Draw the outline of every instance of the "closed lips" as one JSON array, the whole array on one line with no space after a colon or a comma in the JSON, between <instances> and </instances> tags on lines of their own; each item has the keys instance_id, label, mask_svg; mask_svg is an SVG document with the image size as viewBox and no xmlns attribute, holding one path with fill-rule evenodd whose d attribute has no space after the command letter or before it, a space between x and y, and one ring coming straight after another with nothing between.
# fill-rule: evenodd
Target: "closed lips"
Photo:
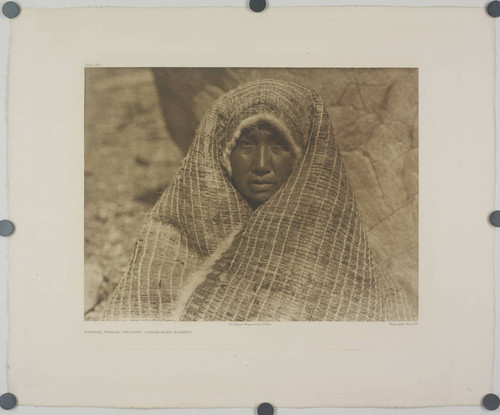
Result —
<instances>
[{"instance_id":1,"label":"closed lips","mask_svg":"<svg viewBox=\"0 0 500 415\"><path fill-rule=\"evenodd\" d=\"M274 184L275 182L276 181L271 178L268 178L264 176L260 177L254 177L249 179L250 184L251 183L260 184Z\"/></svg>"},{"instance_id":2,"label":"closed lips","mask_svg":"<svg viewBox=\"0 0 500 415\"><path fill-rule=\"evenodd\" d=\"M250 188L251 188L255 191L266 191L274 187L275 182L265 181L251 181L250 184Z\"/></svg>"}]
</instances>

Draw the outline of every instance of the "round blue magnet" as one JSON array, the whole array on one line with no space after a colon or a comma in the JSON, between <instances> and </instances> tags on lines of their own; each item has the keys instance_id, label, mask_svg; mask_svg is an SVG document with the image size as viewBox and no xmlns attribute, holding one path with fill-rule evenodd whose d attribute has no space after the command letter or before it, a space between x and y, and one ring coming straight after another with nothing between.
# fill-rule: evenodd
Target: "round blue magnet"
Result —
<instances>
[{"instance_id":1,"label":"round blue magnet","mask_svg":"<svg viewBox=\"0 0 500 415\"><path fill-rule=\"evenodd\" d=\"M500 227L500 210L496 210L491 213L489 218L492 225L496 227Z\"/></svg>"},{"instance_id":2,"label":"round blue magnet","mask_svg":"<svg viewBox=\"0 0 500 415\"><path fill-rule=\"evenodd\" d=\"M11 393L6 393L0 396L0 407L5 410L9 410L15 407L17 403L17 400L15 395Z\"/></svg>"},{"instance_id":3,"label":"round blue magnet","mask_svg":"<svg viewBox=\"0 0 500 415\"><path fill-rule=\"evenodd\" d=\"M484 396L482 402L485 409L492 411L498 409L500 405L500 398L495 394L491 393Z\"/></svg>"},{"instance_id":4,"label":"round blue magnet","mask_svg":"<svg viewBox=\"0 0 500 415\"><path fill-rule=\"evenodd\" d=\"M5 3L4 3L2 7L2 12L4 16L10 19L14 18L18 16L20 12L20 8L18 4L14 2L10 1Z\"/></svg>"},{"instance_id":5,"label":"round blue magnet","mask_svg":"<svg viewBox=\"0 0 500 415\"><path fill-rule=\"evenodd\" d=\"M500 1L496 0L495 0L491 2L490 2L487 7L487 12L490 16L495 18L500 16Z\"/></svg>"},{"instance_id":6,"label":"round blue magnet","mask_svg":"<svg viewBox=\"0 0 500 415\"><path fill-rule=\"evenodd\" d=\"M249 2L249 6L251 10L258 13L263 11L266 7L266 0L250 0Z\"/></svg>"},{"instance_id":7,"label":"round blue magnet","mask_svg":"<svg viewBox=\"0 0 500 415\"><path fill-rule=\"evenodd\" d=\"M274 408L270 403L264 402L259 405L257 409L257 414L260 415L273 415L274 413Z\"/></svg>"},{"instance_id":8,"label":"round blue magnet","mask_svg":"<svg viewBox=\"0 0 500 415\"><path fill-rule=\"evenodd\" d=\"M8 220L1 220L0 223L0 235L3 236L9 236L13 233L14 229L14 226L12 222Z\"/></svg>"}]
</instances>

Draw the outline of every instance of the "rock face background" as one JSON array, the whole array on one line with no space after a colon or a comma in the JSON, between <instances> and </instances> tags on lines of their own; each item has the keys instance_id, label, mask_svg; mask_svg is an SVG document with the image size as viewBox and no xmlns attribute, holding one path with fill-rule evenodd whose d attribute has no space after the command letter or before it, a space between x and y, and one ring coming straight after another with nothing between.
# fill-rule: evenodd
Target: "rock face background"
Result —
<instances>
[{"instance_id":1,"label":"rock face background","mask_svg":"<svg viewBox=\"0 0 500 415\"><path fill-rule=\"evenodd\" d=\"M127 266L144 216L151 208L178 167L193 138L196 127L213 101L225 92L244 82L257 79L279 79L299 83L315 89L322 97L327 107L348 174L353 185L370 241L381 266L403 285L414 302L418 302L418 69L331 69L155 68L87 68L86 73L85 110L85 263L90 272L85 271L85 318L91 320L100 319L107 298L118 282Z\"/></svg>"}]
</instances>

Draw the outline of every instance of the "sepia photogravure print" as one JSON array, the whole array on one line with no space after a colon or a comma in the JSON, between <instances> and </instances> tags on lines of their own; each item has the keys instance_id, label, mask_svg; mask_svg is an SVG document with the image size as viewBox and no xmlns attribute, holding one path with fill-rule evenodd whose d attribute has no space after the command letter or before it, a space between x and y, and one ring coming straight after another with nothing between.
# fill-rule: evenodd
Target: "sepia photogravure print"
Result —
<instances>
[{"instance_id":1,"label":"sepia photogravure print","mask_svg":"<svg viewBox=\"0 0 500 415\"><path fill-rule=\"evenodd\" d=\"M85 320L212 321L418 321L418 68L85 68Z\"/></svg>"}]
</instances>

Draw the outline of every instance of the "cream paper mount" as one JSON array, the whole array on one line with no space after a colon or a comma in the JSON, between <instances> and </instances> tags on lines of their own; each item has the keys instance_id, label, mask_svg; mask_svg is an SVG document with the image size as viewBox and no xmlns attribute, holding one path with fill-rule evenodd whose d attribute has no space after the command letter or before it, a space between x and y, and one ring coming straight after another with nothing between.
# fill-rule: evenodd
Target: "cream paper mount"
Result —
<instances>
[{"instance_id":1,"label":"cream paper mount","mask_svg":"<svg viewBox=\"0 0 500 415\"><path fill-rule=\"evenodd\" d=\"M494 167L494 21L480 8L290 8L270 9L256 17L244 9L220 8L217 13L207 9L27 9L12 23L9 88L9 215L19 225L9 240L9 389L23 405L50 406L159 407L253 407L265 397L277 407L357 407L479 405L483 396L492 389L494 299L493 294L493 230L484 218L493 209ZM84 134L86 106L86 74L99 68L115 68L117 77L127 68L418 68L418 321L407 323L373 322L182 322L93 321L84 318L85 200L84 192L87 145ZM135 92L124 83L115 85L132 103L136 92L152 86L146 75ZM99 139L104 142L121 127L119 119L109 118ZM136 117L142 109L130 104L129 117ZM118 153L110 153L105 164L112 164ZM93 87L106 89L105 83L94 82ZM33 233L32 229L48 229L52 231Z\"/></svg>"}]
</instances>

